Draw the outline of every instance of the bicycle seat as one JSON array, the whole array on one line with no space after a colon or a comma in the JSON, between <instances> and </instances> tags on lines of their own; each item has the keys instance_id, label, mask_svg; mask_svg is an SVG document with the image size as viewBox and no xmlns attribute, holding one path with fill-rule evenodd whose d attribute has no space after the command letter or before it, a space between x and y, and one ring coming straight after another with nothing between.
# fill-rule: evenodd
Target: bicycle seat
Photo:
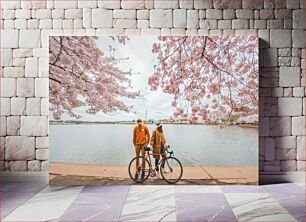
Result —
<instances>
[{"instance_id":1,"label":"bicycle seat","mask_svg":"<svg viewBox=\"0 0 306 222\"><path fill-rule=\"evenodd\" d=\"M149 146L145 146L147 147L144 147L145 151L150 151L150 147Z\"/></svg>"}]
</instances>

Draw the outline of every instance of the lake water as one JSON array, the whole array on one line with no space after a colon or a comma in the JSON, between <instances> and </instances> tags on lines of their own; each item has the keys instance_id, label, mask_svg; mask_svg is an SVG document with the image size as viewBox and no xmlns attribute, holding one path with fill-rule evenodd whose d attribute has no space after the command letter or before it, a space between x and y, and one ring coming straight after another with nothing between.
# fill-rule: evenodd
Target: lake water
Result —
<instances>
[{"instance_id":1,"label":"lake water","mask_svg":"<svg viewBox=\"0 0 306 222\"><path fill-rule=\"evenodd\" d=\"M193 125L163 125L167 142L171 147L176 157L186 166L254 166L258 165L258 128L252 128L233 126L229 126L221 129L217 126ZM79 163L91 164L114 165L127 165L131 159L135 156L134 148L132 142L132 137L133 125L121 124L98 124L96 125L50 125L49 135L50 141L50 162L56 162ZM154 128L153 124L149 126L151 133Z\"/></svg>"}]
</instances>

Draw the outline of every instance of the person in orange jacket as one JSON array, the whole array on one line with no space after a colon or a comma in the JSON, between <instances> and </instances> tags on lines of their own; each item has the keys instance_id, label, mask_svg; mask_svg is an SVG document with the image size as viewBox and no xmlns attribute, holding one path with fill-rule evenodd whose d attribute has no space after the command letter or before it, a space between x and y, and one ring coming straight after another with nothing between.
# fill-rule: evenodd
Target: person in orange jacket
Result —
<instances>
[{"instance_id":1,"label":"person in orange jacket","mask_svg":"<svg viewBox=\"0 0 306 222\"><path fill-rule=\"evenodd\" d=\"M149 144L150 136L149 128L145 125L144 125L142 120L140 119L137 120L137 124L134 128L133 133L133 142L135 149L136 157L139 157L141 151L142 161L142 165L141 170L142 168L141 180L143 180L145 176L145 154L146 152L144 148ZM139 163L139 158L136 158L136 168L135 179L137 180L140 172Z\"/></svg>"},{"instance_id":2,"label":"person in orange jacket","mask_svg":"<svg viewBox=\"0 0 306 222\"><path fill-rule=\"evenodd\" d=\"M160 174L159 173L159 169L158 164L160 157L161 153L163 156L164 152L164 148L166 145L166 141L164 133L161 122L157 122L156 125L156 129L152 132L152 136L150 140L150 146L153 151L153 155L155 159L155 163L156 175L157 177L161 178Z\"/></svg>"}]
</instances>

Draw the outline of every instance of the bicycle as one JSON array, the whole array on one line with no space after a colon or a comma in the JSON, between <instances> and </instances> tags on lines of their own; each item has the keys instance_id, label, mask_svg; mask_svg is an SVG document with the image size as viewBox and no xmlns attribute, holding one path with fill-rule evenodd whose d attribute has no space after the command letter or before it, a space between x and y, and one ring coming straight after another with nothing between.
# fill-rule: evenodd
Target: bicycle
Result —
<instances>
[{"instance_id":1,"label":"bicycle","mask_svg":"<svg viewBox=\"0 0 306 222\"><path fill-rule=\"evenodd\" d=\"M159 160L158 165L159 166L162 178L169 184L174 184L178 182L181 178L183 174L183 168L181 163L178 159L174 157L174 152L169 150L170 146L166 146L161 156L163 157ZM130 178L137 183L142 183L147 180L149 176L154 177L156 176L156 169L152 165L151 156L160 155L151 153L150 147L144 147L146 154L145 158L141 156L138 157L138 162L139 166L137 168L136 165L137 157L135 157L130 161L128 169ZM143 170L145 174L143 179L139 178ZM142 162L145 161L145 166L142 170ZM137 171L138 178L135 177Z\"/></svg>"}]
</instances>

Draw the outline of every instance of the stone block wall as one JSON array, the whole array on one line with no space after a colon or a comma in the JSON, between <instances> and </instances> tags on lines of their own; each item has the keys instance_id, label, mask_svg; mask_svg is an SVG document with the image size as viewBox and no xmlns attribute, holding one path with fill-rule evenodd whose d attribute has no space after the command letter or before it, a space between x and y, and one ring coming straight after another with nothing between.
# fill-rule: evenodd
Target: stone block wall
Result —
<instances>
[{"instance_id":1,"label":"stone block wall","mask_svg":"<svg viewBox=\"0 0 306 222\"><path fill-rule=\"evenodd\" d=\"M98 0L32 1L9 0L1 2L1 112L0 169L8 171L46 171L48 167L49 146L48 141L48 35L254 35L260 37L260 100L259 161L260 171L301 171L305 170L305 87L305 54L304 45L305 27L304 18L305 6L303 0L157 0Z\"/></svg>"}]
</instances>

